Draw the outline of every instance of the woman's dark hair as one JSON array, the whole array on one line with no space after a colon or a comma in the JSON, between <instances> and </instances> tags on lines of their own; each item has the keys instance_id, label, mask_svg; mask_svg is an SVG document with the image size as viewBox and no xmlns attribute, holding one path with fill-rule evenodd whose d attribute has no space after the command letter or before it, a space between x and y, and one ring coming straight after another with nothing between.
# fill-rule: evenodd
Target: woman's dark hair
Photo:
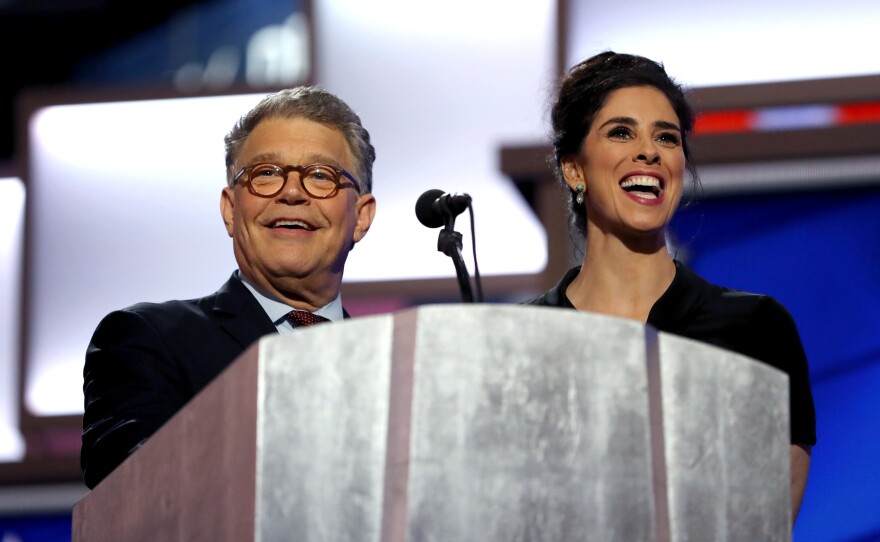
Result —
<instances>
[{"instance_id":1,"label":"woman's dark hair","mask_svg":"<svg viewBox=\"0 0 880 542\"><path fill-rule=\"evenodd\" d=\"M576 203L575 194L566 184L561 171L562 160L578 153L596 114L605 104L611 92L618 89L637 86L651 86L662 92L668 99L679 120L684 154L690 171L696 180L696 173L692 164L687 140L694 126L694 113L687 101L681 86L667 74L662 64L641 56L606 51L581 62L570 69L561 81L551 115L556 176L570 196L569 209L575 231L585 234L585 215L581 206Z\"/></svg>"}]
</instances>

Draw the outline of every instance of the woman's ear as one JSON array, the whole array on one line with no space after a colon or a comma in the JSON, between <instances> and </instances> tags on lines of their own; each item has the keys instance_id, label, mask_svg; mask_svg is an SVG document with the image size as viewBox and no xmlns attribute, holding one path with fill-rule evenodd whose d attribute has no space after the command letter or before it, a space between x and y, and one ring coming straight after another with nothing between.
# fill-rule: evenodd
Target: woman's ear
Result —
<instances>
[{"instance_id":1,"label":"woman's ear","mask_svg":"<svg viewBox=\"0 0 880 542\"><path fill-rule=\"evenodd\" d=\"M571 190L576 191L579 184L580 185L585 188L586 184L581 166L574 157L568 157L561 160L560 167L564 180Z\"/></svg>"}]
</instances>

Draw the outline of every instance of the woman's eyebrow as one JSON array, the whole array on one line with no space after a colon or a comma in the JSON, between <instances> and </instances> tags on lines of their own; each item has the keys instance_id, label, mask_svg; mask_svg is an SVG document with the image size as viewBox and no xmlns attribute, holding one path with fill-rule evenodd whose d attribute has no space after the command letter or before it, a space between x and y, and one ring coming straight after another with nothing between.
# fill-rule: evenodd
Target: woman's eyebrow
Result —
<instances>
[{"instance_id":1,"label":"woman's eyebrow","mask_svg":"<svg viewBox=\"0 0 880 542\"><path fill-rule=\"evenodd\" d=\"M622 124L630 126L636 126L639 124L637 120L631 117L623 116L617 116L609 119L602 124L600 128L610 124ZM672 122L660 120L653 123L654 127L658 128L675 130L680 132L681 130L678 125Z\"/></svg>"},{"instance_id":2,"label":"woman's eyebrow","mask_svg":"<svg viewBox=\"0 0 880 542\"><path fill-rule=\"evenodd\" d=\"M600 128L610 124L623 124L631 126L635 126L639 123L635 119L631 117L621 116L617 116L609 119L600 125Z\"/></svg>"},{"instance_id":3,"label":"woman's eyebrow","mask_svg":"<svg viewBox=\"0 0 880 542\"><path fill-rule=\"evenodd\" d=\"M656 121L653 125L657 128L665 129L669 129L681 132L680 127L676 124L671 122L665 121Z\"/></svg>"}]
</instances>

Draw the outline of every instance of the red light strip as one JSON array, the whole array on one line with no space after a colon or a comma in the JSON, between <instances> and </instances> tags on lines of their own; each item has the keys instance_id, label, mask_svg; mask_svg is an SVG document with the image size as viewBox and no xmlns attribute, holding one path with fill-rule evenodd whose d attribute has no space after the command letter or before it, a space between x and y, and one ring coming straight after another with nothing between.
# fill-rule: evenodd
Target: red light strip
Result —
<instances>
[{"instance_id":1,"label":"red light strip","mask_svg":"<svg viewBox=\"0 0 880 542\"><path fill-rule=\"evenodd\" d=\"M880 103L875 102L873 103L858 103L841 105L837 107L837 124L843 124L876 123L880 122Z\"/></svg>"},{"instance_id":2,"label":"red light strip","mask_svg":"<svg viewBox=\"0 0 880 542\"><path fill-rule=\"evenodd\" d=\"M764 108L752 110L711 111L697 115L693 133L697 135L728 133L740 133L770 131L774 129L763 120L768 117L765 113L771 113L783 108ZM823 126L847 125L871 123L880 123L880 102L863 102L820 107L832 107L834 112L829 123ZM786 106L787 114L795 113L800 106ZM817 106L803 106L805 114Z\"/></svg>"}]
</instances>

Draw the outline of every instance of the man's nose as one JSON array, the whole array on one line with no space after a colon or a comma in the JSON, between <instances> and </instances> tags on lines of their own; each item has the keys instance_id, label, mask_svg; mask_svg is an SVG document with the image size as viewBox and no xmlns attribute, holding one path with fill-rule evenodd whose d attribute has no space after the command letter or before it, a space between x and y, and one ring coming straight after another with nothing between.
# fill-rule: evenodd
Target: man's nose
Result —
<instances>
[{"instance_id":1,"label":"man's nose","mask_svg":"<svg viewBox=\"0 0 880 542\"><path fill-rule=\"evenodd\" d=\"M298 172L292 171L288 175L286 182L281 191L276 197L276 200L288 203L307 202L311 199L304 189Z\"/></svg>"}]
</instances>

